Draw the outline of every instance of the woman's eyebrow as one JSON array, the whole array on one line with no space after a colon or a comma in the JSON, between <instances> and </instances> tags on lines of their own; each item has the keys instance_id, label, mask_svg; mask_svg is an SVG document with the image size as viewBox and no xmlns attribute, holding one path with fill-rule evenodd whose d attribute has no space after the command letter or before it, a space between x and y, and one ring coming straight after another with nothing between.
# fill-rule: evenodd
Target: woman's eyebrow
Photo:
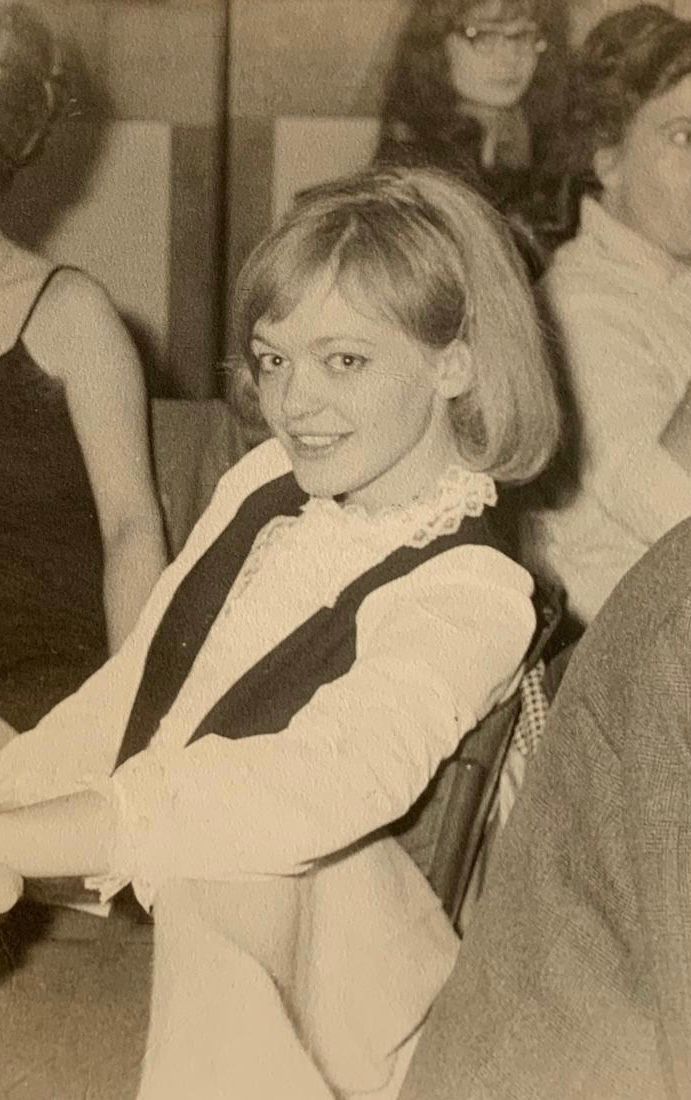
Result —
<instances>
[{"instance_id":1,"label":"woman's eyebrow","mask_svg":"<svg viewBox=\"0 0 691 1100\"><path fill-rule=\"evenodd\" d=\"M370 347L375 347L375 342L363 336L350 332L344 332L318 338L312 342L312 346L316 348L321 348L336 343L344 343L342 342L364 344Z\"/></svg>"},{"instance_id":2,"label":"woman's eyebrow","mask_svg":"<svg viewBox=\"0 0 691 1100\"><path fill-rule=\"evenodd\" d=\"M254 329L251 335L251 342L260 342L269 346L273 346L274 342L265 334L264 335L261 331Z\"/></svg>"}]
</instances>

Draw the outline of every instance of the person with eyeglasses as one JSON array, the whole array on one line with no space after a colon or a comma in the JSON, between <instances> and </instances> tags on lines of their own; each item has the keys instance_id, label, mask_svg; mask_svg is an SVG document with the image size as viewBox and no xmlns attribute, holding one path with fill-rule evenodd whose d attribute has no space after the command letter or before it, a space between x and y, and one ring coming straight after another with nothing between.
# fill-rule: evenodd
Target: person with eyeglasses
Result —
<instances>
[{"instance_id":1,"label":"person with eyeglasses","mask_svg":"<svg viewBox=\"0 0 691 1100\"><path fill-rule=\"evenodd\" d=\"M512 219L524 241L524 255L539 268L548 250L569 235L568 187L561 166L563 160L560 129L566 69L566 11L559 0L416 0L400 39L386 89L376 161L385 164L430 165L457 173Z\"/></svg>"}]
</instances>

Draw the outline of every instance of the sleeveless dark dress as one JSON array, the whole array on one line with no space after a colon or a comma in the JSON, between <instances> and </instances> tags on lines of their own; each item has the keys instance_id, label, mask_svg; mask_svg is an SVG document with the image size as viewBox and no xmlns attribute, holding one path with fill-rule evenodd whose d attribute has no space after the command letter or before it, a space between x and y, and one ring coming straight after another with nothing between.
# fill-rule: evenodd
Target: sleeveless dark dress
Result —
<instances>
[{"instance_id":1,"label":"sleeveless dark dress","mask_svg":"<svg viewBox=\"0 0 691 1100\"><path fill-rule=\"evenodd\" d=\"M30 728L60 700L73 692L107 658L107 637L103 598L103 551L97 512L81 449L73 427L63 384L46 373L34 361L24 345L23 336L31 316L54 270L41 287L12 347L0 356L0 715L20 732Z\"/></svg>"}]
</instances>

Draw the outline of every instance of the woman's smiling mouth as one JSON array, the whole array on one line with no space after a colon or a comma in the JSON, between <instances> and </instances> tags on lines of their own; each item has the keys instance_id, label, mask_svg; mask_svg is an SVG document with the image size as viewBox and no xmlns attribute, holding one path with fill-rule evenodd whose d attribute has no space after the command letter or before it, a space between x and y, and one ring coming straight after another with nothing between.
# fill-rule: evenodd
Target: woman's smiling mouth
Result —
<instances>
[{"instance_id":1,"label":"woman's smiling mouth","mask_svg":"<svg viewBox=\"0 0 691 1100\"><path fill-rule=\"evenodd\" d=\"M334 449L340 443L346 439L352 433L334 433L330 434L320 433L288 433L293 449L299 454L313 457L322 455Z\"/></svg>"}]
</instances>

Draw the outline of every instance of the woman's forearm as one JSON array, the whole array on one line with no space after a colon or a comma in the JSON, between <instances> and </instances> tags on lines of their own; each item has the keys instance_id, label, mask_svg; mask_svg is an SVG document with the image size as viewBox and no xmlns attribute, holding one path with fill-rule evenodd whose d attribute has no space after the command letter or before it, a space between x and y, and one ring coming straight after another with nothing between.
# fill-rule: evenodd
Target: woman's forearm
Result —
<instances>
[{"instance_id":1,"label":"woman's forearm","mask_svg":"<svg viewBox=\"0 0 691 1100\"><path fill-rule=\"evenodd\" d=\"M167 563L167 555L161 521L157 515L145 518L126 522L110 537L104 538L104 600L110 652L115 653L134 627L140 612L154 585Z\"/></svg>"},{"instance_id":2,"label":"woman's forearm","mask_svg":"<svg viewBox=\"0 0 691 1100\"><path fill-rule=\"evenodd\" d=\"M0 864L12 868L24 877L43 878L102 874L107 870L108 856L115 826L115 815L110 803L98 793L86 791L44 802L0 813Z\"/></svg>"}]
</instances>

